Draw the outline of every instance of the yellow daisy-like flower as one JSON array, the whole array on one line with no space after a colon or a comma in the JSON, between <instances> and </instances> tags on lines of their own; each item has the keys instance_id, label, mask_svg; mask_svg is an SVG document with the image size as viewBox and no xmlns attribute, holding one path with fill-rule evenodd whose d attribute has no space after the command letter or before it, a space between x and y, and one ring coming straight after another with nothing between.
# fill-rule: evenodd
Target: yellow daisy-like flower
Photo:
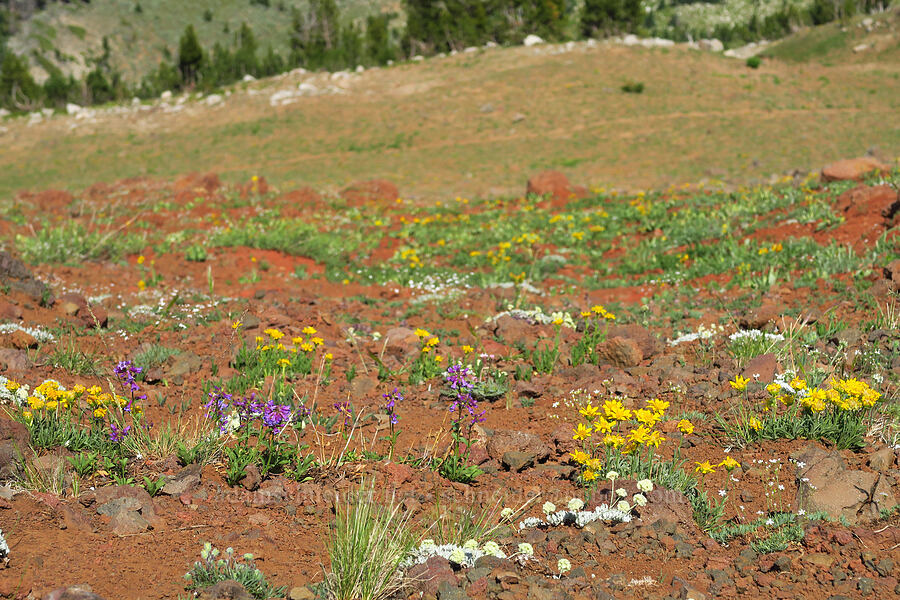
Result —
<instances>
[{"instance_id":1,"label":"yellow daisy-like flower","mask_svg":"<svg viewBox=\"0 0 900 600\"><path fill-rule=\"evenodd\" d=\"M38 397L34 396L30 396L27 400L29 407L33 410L39 410L44 408L44 400Z\"/></svg>"},{"instance_id":2,"label":"yellow daisy-like flower","mask_svg":"<svg viewBox=\"0 0 900 600\"><path fill-rule=\"evenodd\" d=\"M634 416L637 421L642 424L652 428L661 418L661 414L648 409L638 409L634 411Z\"/></svg>"},{"instance_id":3,"label":"yellow daisy-like flower","mask_svg":"<svg viewBox=\"0 0 900 600\"><path fill-rule=\"evenodd\" d=\"M748 422L748 426L756 431L759 431L762 427L762 423L755 417L751 417Z\"/></svg>"},{"instance_id":4,"label":"yellow daisy-like flower","mask_svg":"<svg viewBox=\"0 0 900 600\"><path fill-rule=\"evenodd\" d=\"M414 333L419 339L422 339L427 337L431 335L428 331L421 328L417 328Z\"/></svg>"},{"instance_id":5,"label":"yellow daisy-like flower","mask_svg":"<svg viewBox=\"0 0 900 600\"><path fill-rule=\"evenodd\" d=\"M650 447L659 448L661 442L665 440L665 436L664 436L657 430L653 430L650 434L645 444L648 448Z\"/></svg>"},{"instance_id":6,"label":"yellow daisy-like flower","mask_svg":"<svg viewBox=\"0 0 900 600\"><path fill-rule=\"evenodd\" d=\"M273 328L269 328L265 330L264 329L264 333L269 336L272 340L276 341L284 337L284 333L279 330Z\"/></svg>"},{"instance_id":7,"label":"yellow daisy-like flower","mask_svg":"<svg viewBox=\"0 0 900 600\"><path fill-rule=\"evenodd\" d=\"M638 445L644 445L647 441L649 439L650 431L647 427L643 425L629 432L628 442Z\"/></svg>"},{"instance_id":8,"label":"yellow daisy-like flower","mask_svg":"<svg viewBox=\"0 0 900 600\"><path fill-rule=\"evenodd\" d=\"M579 423L574 432L573 439L578 440L583 440L591 436L592 429L590 427L586 427L583 423Z\"/></svg>"},{"instance_id":9,"label":"yellow daisy-like flower","mask_svg":"<svg viewBox=\"0 0 900 600\"><path fill-rule=\"evenodd\" d=\"M600 407L596 407L589 403L587 405L579 410L579 413L589 421L593 421L600 413Z\"/></svg>"},{"instance_id":10,"label":"yellow daisy-like flower","mask_svg":"<svg viewBox=\"0 0 900 600\"><path fill-rule=\"evenodd\" d=\"M580 450L576 450L576 451L570 454L572 460L578 464L582 464L586 463L589 459L589 455L585 452Z\"/></svg>"},{"instance_id":11,"label":"yellow daisy-like flower","mask_svg":"<svg viewBox=\"0 0 900 600\"><path fill-rule=\"evenodd\" d=\"M305 352L311 352L314 350L314 346L311 344L307 342L304 343L300 345L300 349Z\"/></svg>"},{"instance_id":12,"label":"yellow daisy-like flower","mask_svg":"<svg viewBox=\"0 0 900 600\"><path fill-rule=\"evenodd\" d=\"M595 431L605 434L611 433L613 428L613 423L612 423L603 417L600 417L593 422L593 427Z\"/></svg>"},{"instance_id":13,"label":"yellow daisy-like flower","mask_svg":"<svg viewBox=\"0 0 900 600\"><path fill-rule=\"evenodd\" d=\"M331 353L326 353L324 356L325 361L329 361L333 360L333 354Z\"/></svg>"},{"instance_id":14,"label":"yellow daisy-like flower","mask_svg":"<svg viewBox=\"0 0 900 600\"><path fill-rule=\"evenodd\" d=\"M618 400L610 400L605 402L603 408L607 418L612 421L624 421L630 419L632 415L631 411L625 408L623 404Z\"/></svg>"},{"instance_id":15,"label":"yellow daisy-like flower","mask_svg":"<svg viewBox=\"0 0 900 600\"><path fill-rule=\"evenodd\" d=\"M143 264L145 261L145 257L142 255L137 258L137 264Z\"/></svg>"},{"instance_id":16,"label":"yellow daisy-like flower","mask_svg":"<svg viewBox=\"0 0 900 600\"><path fill-rule=\"evenodd\" d=\"M749 378L745 378L740 375L736 375L734 380L729 381L730 386L734 389L738 391L745 391L750 380Z\"/></svg>"},{"instance_id":17,"label":"yellow daisy-like flower","mask_svg":"<svg viewBox=\"0 0 900 600\"><path fill-rule=\"evenodd\" d=\"M474 352L474 348L472 346L468 345L463 345L461 348L464 353L467 354Z\"/></svg>"},{"instance_id":18,"label":"yellow daisy-like flower","mask_svg":"<svg viewBox=\"0 0 900 600\"><path fill-rule=\"evenodd\" d=\"M728 455L717 465L720 467L724 467L727 471L731 472L735 468L740 467L740 463L738 462L729 455Z\"/></svg>"},{"instance_id":19,"label":"yellow daisy-like flower","mask_svg":"<svg viewBox=\"0 0 900 600\"><path fill-rule=\"evenodd\" d=\"M324 340L320 337L314 337L310 339L310 342L316 346L320 346L324 344Z\"/></svg>"},{"instance_id":20,"label":"yellow daisy-like flower","mask_svg":"<svg viewBox=\"0 0 900 600\"><path fill-rule=\"evenodd\" d=\"M107 409L103 407L98 407L93 410L93 416L97 418L101 418L105 417L107 413Z\"/></svg>"},{"instance_id":21,"label":"yellow daisy-like flower","mask_svg":"<svg viewBox=\"0 0 900 600\"><path fill-rule=\"evenodd\" d=\"M436 355L434 361L435 359L435 362L439 363L443 362L443 357L439 355Z\"/></svg>"},{"instance_id":22,"label":"yellow daisy-like flower","mask_svg":"<svg viewBox=\"0 0 900 600\"><path fill-rule=\"evenodd\" d=\"M277 365L285 368L290 366L291 365L291 361L290 360L285 358L282 358L277 361Z\"/></svg>"},{"instance_id":23,"label":"yellow daisy-like flower","mask_svg":"<svg viewBox=\"0 0 900 600\"><path fill-rule=\"evenodd\" d=\"M666 409L670 406L670 402L664 401L656 398L651 400L647 401L648 408L660 414L664 413Z\"/></svg>"},{"instance_id":24,"label":"yellow daisy-like flower","mask_svg":"<svg viewBox=\"0 0 900 600\"><path fill-rule=\"evenodd\" d=\"M19 389L20 385L20 384L12 380L8 380L5 385L6 389L9 391L13 391L13 392Z\"/></svg>"},{"instance_id":25,"label":"yellow daisy-like flower","mask_svg":"<svg viewBox=\"0 0 900 600\"><path fill-rule=\"evenodd\" d=\"M242 321L239 320L235 320L231 325L233 330L235 330L239 328L243 325Z\"/></svg>"},{"instance_id":26,"label":"yellow daisy-like flower","mask_svg":"<svg viewBox=\"0 0 900 600\"><path fill-rule=\"evenodd\" d=\"M696 462L697 467L695 467L695 471L701 474L707 474L715 472L715 468L708 460L701 462Z\"/></svg>"},{"instance_id":27,"label":"yellow daisy-like flower","mask_svg":"<svg viewBox=\"0 0 900 600\"><path fill-rule=\"evenodd\" d=\"M317 331L314 327L310 326L307 326L302 329L302 333L309 336L316 335Z\"/></svg>"},{"instance_id":28,"label":"yellow daisy-like flower","mask_svg":"<svg viewBox=\"0 0 900 600\"><path fill-rule=\"evenodd\" d=\"M689 421L685 419L681 419L677 424L677 428L682 434L687 435L691 435L694 431L694 425Z\"/></svg>"},{"instance_id":29,"label":"yellow daisy-like flower","mask_svg":"<svg viewBox=\"0 0 900 600\"><path fill-rule=\"evenodd\" d=\"M615 448L619 448L625 444L625 439L620 435L611 434L604 436L603 441L604 445L609 446Z\"/></svg>"},{"instance_id":30,"label":"yellow daisy-like flower","mask_svg":"<svg viewBox=\"0 0 900 600\"><path fill-rule=\"evenodd\" d=\"M103 389L99 386L96 385L89 388L88 388L87 392L92 395L97 395L101 394L102 390Z\"/></svg>"},{"instance_id":31,"label":"yellow daisy-like flower","mask_svg":"<svg viewBox=\"0 0 900 600\"><path fill-rule=\"evenodd\" d=\"M586 469L582 475L582 479L585 481L592 481L596 480L599 476L596 472L590 469Z\"/></svg>"},{"instance_id":32,"label":"yellow daisy-like flower","mask_svg":"<svg viewBox=\"0 0 900 600\"><path fill-rule=\"evenodd\" d=\"M299 345L303 343L304 342L304 338L299 336L291 338L291 342L295 345Z\"/></svg>"},{"instance_id":33,"label":"yellow daisy-like flower","mask_svg":"<svg viewBox=\"0 0 900 600\"><path fill-rule=\"evenodd\" d=\"M439 343L439 338L435 337L432 337L427 340L426 345L432 347L437 346Z\"/></svg>"}]
</instances>

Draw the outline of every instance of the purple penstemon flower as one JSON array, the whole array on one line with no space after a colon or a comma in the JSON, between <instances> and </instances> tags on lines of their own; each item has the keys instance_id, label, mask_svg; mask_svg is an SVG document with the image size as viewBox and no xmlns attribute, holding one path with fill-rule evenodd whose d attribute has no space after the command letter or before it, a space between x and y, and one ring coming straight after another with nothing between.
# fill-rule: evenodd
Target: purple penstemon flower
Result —
<instances>
[{"instance_id":1,"label":"purple penstemon flower","mask_svg":"<svg viewBox=\"0 0 900 600\"><path fill-rule=\"evenodd\" d=\"M383 394L382 396L386 401L385 406L385 410L390 420L391 425L398 424L399 418L395 410L395 403L404 401L404 397L396 386L390 393Z\"/></svg>"},{"instance_id":2,"label":"purple penstemon flower","mask_svg":"<svg viewBox=\"0 0 900 600\"><path fill-rule=\"evenodd\" d=\"M265 404L262 417L264 425L274 431L288 424L291 420L292 414L291 407L287 405L276 404L272 399Z\"/></svg>"},{"instance_id":3,"label":"purple penstemon flower","mask_svg":"<svg viewBox=\"0 0 900 600\"><path fill-rule=\"evenodd\" d=\"M217 421L221 433L227 432L229 419L228 412L229 404L232 400L232 395L225 392L217 386L213 391L208 394L209 400L204 406L207 410L206 418Z\"/></svg>"},{"instance_id":4,"label":"purple penstemon flower","mask_svg":"<svg viewBox=\"0 0 900 600\"><path fill-rule=\"evenodd\" d=\"M128 434L130 432L131 426L125 426L121 428L115 423L110 423L110 431L109 438L111 442L117 443L121 443Z\"/></svg>"}]
</instances>

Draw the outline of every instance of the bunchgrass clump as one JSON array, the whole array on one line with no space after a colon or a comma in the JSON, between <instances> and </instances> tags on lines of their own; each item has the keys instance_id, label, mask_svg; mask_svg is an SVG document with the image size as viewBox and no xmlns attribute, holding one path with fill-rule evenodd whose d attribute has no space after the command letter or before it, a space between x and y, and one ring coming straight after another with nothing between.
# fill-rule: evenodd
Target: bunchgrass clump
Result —
<instances>
[{"instance_id":1,"label":"bunchgrass clump","mask_svg":"<svg viewBox=\"0 0 900 600\"><path fill-rule=\"evenodd\" d=\"M401 513L399 504L392 498L387 506L378 505L374 497L374 484L363 482L356 494L348 498L345 504L338 506L336 520L327 544L331 570L325 575L325 589L329 598L336 600L378 600L390 597L405 587L406 581L400 572L401 564L414 546L415 541L406 526L408 518Z\"/></svg>"},{"instance_id":2,"label":"bunchgrass clump","mask_svg":"<svg viewBox=\"0 0 900 600\"><path fill-rule=\"evenodd\" d=\"M264 575L256 566L252 554L245 554L240 557L236 556L232 548L227 548L224 554L207 542L201 552L201 560L196 562L192 568L184 577L186 581L186 589L191 591L204 589L222 581L231 580L239 582L254 599L261 600L285 597L287 588L283 587L272 586L266 579Z\"/></svg>"}]
</instances>

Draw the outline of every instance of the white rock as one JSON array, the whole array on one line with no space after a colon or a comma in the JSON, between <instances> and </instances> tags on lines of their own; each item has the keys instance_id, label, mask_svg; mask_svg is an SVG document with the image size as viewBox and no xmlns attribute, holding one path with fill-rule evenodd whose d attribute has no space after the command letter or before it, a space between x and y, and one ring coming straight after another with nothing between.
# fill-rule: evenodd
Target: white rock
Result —
<instances>
[{"instance_id":1,"label":"white rock","mask_svg":"<svg viewBox=\"0 0 900 600\"><path fill-rule=\"evenodd\" d=\"M472 53L477 52L478 48L476 47L467 47L462 51L465 53Z\"/></svg>"},{"instance_id":2,"label":"white rock","mask_svg":"<svg viewBox=\"0 0 900 600\"><path fill-rule=\"evenodd\" d=\"M525 37L523 41L523 46L530 47L544 43L544 40L538 36L533 34L529 34L529 35Z\"/></svg>"},{"instance_id":3,"label":"white rock","mask_svg":"<svg viewBox=\"0 0 900 600\"><path fill-rule=\"evenodd\" d=\"M424 61L424 56L420 55L417 55L412 58L413 61L418 62Z\"/></svg>"},{"instance_id":4,"label":"white rock","mask_svg":"<svg viewBox=\"0 0 900 600\"><path fill-rule=\"evenodd\" d=\"M43 116L48 118L51 117L54 113L53 109L49 108L44 108L40 111Z\"/></svg>"},{"instance_id":5,"label":"white rock","mask_svg":"<svg viewBox=\"0 0 900 600\"><path fill-rule=\"evenodd\" d=\"M243 78L242 79L243 82L252 82L257 81L255 77L249 74L245 74Z\"/></svg>"},{"instance_id":6,"label":"white rock","mask_svg":"<svg viewBox=\"0 0 900 600\"><path fill-rule=\"evenodd\" d=\"M698 41L698 47L702 50L713 52L720 52L724 51L724 44L720 40L716 39L702 39Z\"/></svg>"},{"instance_id":7,"label":"white rock","mask_svg":"<svg viewBox=\"0 0 900 600\"><path fill-rule=\"evenodd\" d=\"M0 108L0 118L4 118L10 115L11 113L10 111L4 108Z\"/></svg>"},{"instance_id":8,"label":"white rock","mask_svg":"<svg viewBox=\"0 0 900 600\"><path fill-rule=\"evenodd\" d=\"M223 102L223 97L218 94L212 94L207 96L204 101L207 105L211 106L219 104Z\"/></svg>"},{"instance_id":9,"label":"white rock","mask_svg":"<svg viewBox=\"0 0 900 600\"><path fill-rule=\"evenodd\" d=\"M66 103L66 111L68 115L73 115L79 113L82 109L82 107L76 104L72 103Z\"/></svg>"},{"instance_id":10,"label":"white rock","mask_svg":"<svg viewBox=\"0 0 900 600\"><path fill-rule=\"evenodd\" d=\"M312 95L318 93L318 88L314 85L307 82L303 82L298 85L298 89L302 94L307 95Z\"/></svg>"},{"instance_id":11,"label":"white rock","mask_svg":"<svg viewBox=\"0 0 900 600\"><path fill-rule=\"evenodd\" d=\"M868 49L869 45L865 43L862 43L857 45L853 47L853 52L855 53L859 53L864 51Z\"/></svg>"},{"instance_id":12,"label":"white rock","mask_svg":"<svg viewBox=\"0 0 900 600\"><path fill-rule=\"evenodd\" d=\"M486 48L493 48L498 47L498 44L495 42L490 40L486 42L484 46Z\"/></svg>"},{"instance_id":13,"label":"white rock","mask_svg":"<svg viewBox=\"0 0 900 600\"><path fill-rule=\"evenodd\" d=\"M638 45L640 42L639 38L633 34L628 34L623 38L622 43L627 46L631 46Z\"/></svg>"},{"instance_id":14,"label":"white rock","mask_svg":"<svg viewBox=\"0 0 900 600\"><path fill-rule=\"evenodd\" d=\"M269 100L271 106L278 106L291 103L295 101L297 93L291 90L279 90L271 95Z\"/></svg>"},{"instance_id":15,"label":"white rock","mask_svg":"<svg viewBox=\"0 0 900 600\"><path fill-rule=\"evenodd\" d=\"M171 91L167 90L160 95L160 99L166 101L164 100L169 100L171 99L173 95Z\"/></svg>"},{"instance_id":16,"label":"white rock","mask_svg":"<svg viewBox=\"0 0 900 600\"><path fill-rule=\"evenodd\" d=\"M357 65L356 69L355 70L356 73L361 73L365 72L365 67L361 65Z\"/></svg>"},{"instance_id":17,"label":"white rock","mask_svg":"<svg viewBox=\"0 0 900 600\"><path fill-rule=\"evenodd\" d=\"M133 106L137 106L141 104L141 99L137 97L133 97L131 101L131 103Z\"/></svg>"}]
</instances>

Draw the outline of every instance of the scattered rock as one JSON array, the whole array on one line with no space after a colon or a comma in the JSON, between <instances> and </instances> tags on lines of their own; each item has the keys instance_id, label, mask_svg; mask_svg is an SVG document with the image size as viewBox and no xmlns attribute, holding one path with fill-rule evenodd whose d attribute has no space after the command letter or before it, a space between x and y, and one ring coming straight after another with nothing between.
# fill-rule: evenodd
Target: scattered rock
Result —
<instances>
[{"instance_id":1,"label":"scattered rock","mask_svg":"<svg viewBox=\"0 0 900 600\"><path fill-rule=\"evenodd\" d=\"M18 475L22 466L25 454L29 450L30 436L27 428L23 424L4 417L0 417L0 479L12 478Z\"/></svg>"},{"instance_id":2,"label":"scattered rock","mask_svg":"<svg viewBox=\"0 0 900 600\"><path fill-rule=\"evenodd\" d=\"M306 586L294 586L289 592L288 596L289 600L315 600L317 595Z\"/></svg>"},{"instance_id":3,"label":"scattered rock","mask_svg":"<svg viewBox=\"0 0 900 600\"><path fill-rule=\"evenodd\" d=\"M383 339L382 345L386 354L401 359L408 357L418 352L418 338L415 334L414 330L404 327L396 327L388 330Z\"/></svg>"},{"instance_id":4,"label":"scattered rock","mask_svg":"<svg viewBox=\"0 0 900 600\"><path fill-rule=\"evenodd\" d=\"M900 194L894 189L888 185L872 186L859 186L843 193L836 202L835 208L849 216L875 215L883 217L888 223L900 207Z\"/></svg>"},{"instance_id":5,"label":"scattered rock","mask_svg":"<svg viewBox=\"0 0 900 600\"><path fill-rule=\"evenodd\" d=\"M535 327L528 322L522 319L515 318L509 315L502 315L493 322L493 333L505 342L513 345L521 343L529 345L533 344L535 337Z\"/></svg>"},{"instance_id":6,"label":"scattered rock","mask_svg":"<svg viewBox=\"0 0 900 600\"><path fill-rule=\"evenodd\" d=\"M244 469L244 476L241 480L240 483L243 488L249 491L254 491L258 489L262 479L258 467L253 462Z\"/></svg>"},{"instance_id":7,"label":"scattered rock","mask_svg":"<svg viewBox=\"0 0 900 600\"><path fill-rule=\"evenodd\" d=\"M36 279L32 273L27 268L22 261L14 257L6 251L0 251L0 286L7 286L12 290L23 292L34 300L39 301L45 298L50 294L46 284Z\"/></svg>"},{"instance_id":8,"label":"scattered rock","mask_svg":"<svg viewBox=\"0 0 900 600\"><path fill-rule=\"evenodd\" d=\"M620 337L613 337L598 345L597 352L601 360L620 368L634 367L640 364L643 358L643 353L640 347L636 341L632 339Z\"/></svg>"},{"instance_id":9,"label":"scattered rock","mask_svg":"<svg viewBox=\"0 0 900 600\"><path fill-rule=\"evenodd\" d=\"M798 481L797 502L800 507L808 511L823 510L835 519L844 518L852 524L862 521L877 519L882 508L893 508L896 504L888 479L877 473L848 469L844 460L838 452L829 452L813 445L809 445L792 455L797 465L797 477Z\"/></svg>"},{"instance_id":10,"label":"scattered rock","mask_svg":"<svg viewBox=\"0 0 900 600\"><path fill-rule=\"evenodd\" d=\"M519 453L532 456L534 461L541 462L547 459L550 453L550 448L535 434L526 432L505 430L497 430L489 439L486 446L487 453L492 458L502 461L507 453Z\"/></svg>"},{"instance_id":11,"label":"scattered rock","mask_svg":"<svg viewBox=\"0 0 900 600\"><path fill-rule=\"evenodd\" d=\"M407 574L412 582L412 586L418 591L425 594L435 596L441 584L445 582L454 587L458 586L459 582L450 564L446 559L434 556L430 558L424 563L413 566L408 570Z\"/></svg>"},{"instance_id":12,"label":"scattered rock","mask_svg":"<svg viewBox=\"0 0 900 600\"><path fill-rule=\"evenodd\" d=\"M104 600L102 597L94 593L89 585L77 585L64 588L60 588L50 592L43 596L43 600Z\"/></svg>"},{"instance_id":13,"label":"scattered rock","mask_svg":"<svg viewBox=\"0 0 900 600\"><path fill-rule=\"evenodd\" d=\"M526 452L511 451L503 454L501 461L504 466L509 470L515 472L521 472L526 468L534 465L536 456L532 453Z\"/></svg>"},{"instance_id":14,"label":"scattered rock","mask_svg":"<svg viewBox=\"0 0 900 600\"><path fill-rule=\"evenodd\" d=\"M542 44L544 43L544 40L540 37L534 34L529 34L524 38L522 43L526 47L530 47Z\"/></svg>"},{"instance_id":15,"label":"scattered rock","mask_svg":"<svg viewBox=\"0 0 900 600\"><path fill-rule=\"evenodd\" d=\"M775 374L781 370L773 353L766 353L755 357L749 360L746 365L741 376L767 384L774 381Z\"/></svg>"},{"instance_id":16,"label":"scattered rock","mask_svg":"<svg viewBox=\"0 0 900 600\"><path fill-rule=\"evenodd\" d=\"M821 174L824 182L848 180L857 180L861 179L866 175L874 171L883 172L887 171L888 167L873 157L861 157L859 158L839 160L824 167Z\"/></svg>"},{"instance_id":17,"label":"scattered rock","mask_svg":"<svg viewBox=\"0 0 900 600\"><path fill-rule=\"evenodd\" d=\"M167 480L159 492L166 495L177 496L186 493L199 486L201 479L200 475L201 471L200 465L195 463L187 466L182 469L173 477Z\"/></svg>"},{"instance_id":18,"label":"scattered rock","mask_svg":"<svg viewBox=\"0 0 900 600\"><path fill-rule=\"evenodd\" d=\"M573 199L578 197L578 195L566 176L562 173L558 171L544 171L531 177L527 182L526 193L538 196L549 196L555 205L564 204Z\"/></svg>"},{"instance_id":19,"label":"scattered rock","mask_svg":"<svg viewBox=\"0 0 900 600\"><path fill-rule=\"evenodd\" d=\"M234 580L227 580L216 583L212 586L205 589L199 594L198 600L252 600L255 598L246 589L242 584Z\"/></svg>"},{"instance_id":20,"label":"scattered rock","mask_svg":"<svg viewBox=\"0 0 900 600\"><path fill-rule=\"evenodd\" d=\"M893 448L889 447L885 447L871 454L868 461L869 467L875 471L884 472L891 468L893 466L895 459L895 452Z\"/></svg>"},{"instance_id":21,"label":"scattered rock","mask_svg":"<svg viewBox=\"0 0 900 600\"><path fill-rule=\"evenodd\" d=\"M395 184L389 181L383 180L371 180L354 183L340 192L340 196L352 206L357 206L375 203L392 203L400 198L399 190Z\"/></svg>"}]
</instances>

